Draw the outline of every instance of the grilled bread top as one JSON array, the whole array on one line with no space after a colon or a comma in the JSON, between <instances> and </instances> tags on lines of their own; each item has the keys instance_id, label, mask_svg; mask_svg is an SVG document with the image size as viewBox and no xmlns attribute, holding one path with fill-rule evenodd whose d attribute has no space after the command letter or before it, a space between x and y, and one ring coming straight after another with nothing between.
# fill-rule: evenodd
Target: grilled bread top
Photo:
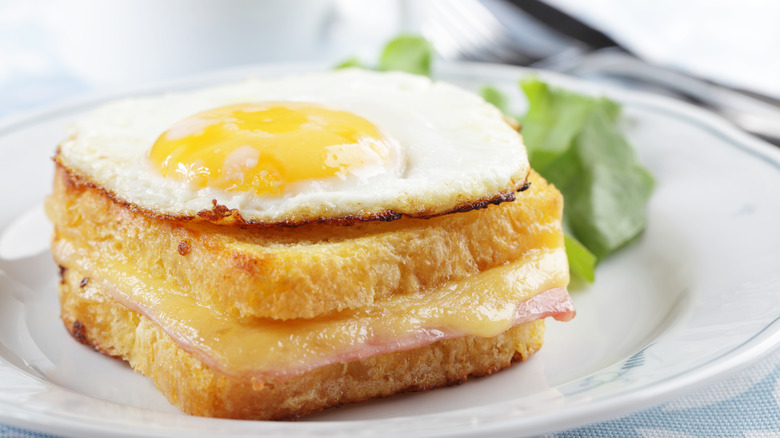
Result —
<instances>
[{"instance_id":1,"label":"grilled bread top","mask_svg":"<svg viewBox=\"0 0 780 438\"><path fill-rule=\"evenodd\" d=\"M66 239L93 252L95 261L105 257L123 263L130 269L142 271L152 278L162 279L217 311L236 316L279 319L308 318L338 310L358 308L391 295L429 290L519 258L540 247L559 247L563 245L561 227L562 199L558 191L533 172L529 176L530 188L518 194L518 200L467 212L447 214L429 219L404 218L391 222L369 222L346 226L314 223L295 227L274 226L259 228L245 228L160 218L113 199L100 187L83 182L74 172L58 164L52 193L47 202L47 211L55 226L55 239Z\"/></svg>"}]
</instances>

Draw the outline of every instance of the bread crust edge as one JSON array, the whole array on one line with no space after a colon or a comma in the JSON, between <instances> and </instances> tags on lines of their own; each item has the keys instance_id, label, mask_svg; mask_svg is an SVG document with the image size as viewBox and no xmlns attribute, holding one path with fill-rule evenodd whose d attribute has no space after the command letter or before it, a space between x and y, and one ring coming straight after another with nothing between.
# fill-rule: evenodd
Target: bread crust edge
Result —
<instances>
[{"instance_id":1,"label":"bread crust edge","mask_svg":"<svg viewBox=\"0 0 780 438\"><path fill-rule=\"evenodd\" d=\"M492 374L509 366L514 362L526 360L540 348L543 341L544 319L517 326L493 338L469 336L439 341L424 347L384 354L357 361L328 365L297 376L284 379L227 376L212 369L181 348L158 326L145 317L123 306L101 291L97 282L83 282L84 275L72 269L62 268L62 280L59 285L62 321L70 334L78 341L106 355L126 360L136 372L150 378L171 403L190 415L251 420L290 420L328 408L406 392L422 391L466 382L470 378Z\"/></svg>"}]
</instances>

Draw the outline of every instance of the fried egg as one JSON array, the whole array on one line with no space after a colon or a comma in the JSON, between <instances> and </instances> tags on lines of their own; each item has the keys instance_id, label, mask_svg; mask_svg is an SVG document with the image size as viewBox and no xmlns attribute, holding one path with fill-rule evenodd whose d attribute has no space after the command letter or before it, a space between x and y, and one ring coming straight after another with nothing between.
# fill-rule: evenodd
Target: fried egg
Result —
<instances>
[{"instance_id":1,"label":"fried egg","mask_svg":"<svg viewBox=\"0 0 780 438\"><path fill-rule=\"evenodd\" d=\"M182 219L199 218L219 223L262 224L300 224L316 221L347 221L412 217L429 217L513 198L514 193L523 187L530 167L520 135L504 119L500 111L475 94L446 83L397 72L375 72L351 69L264 80L257 79L187 92L123 100L105 105L73 125L68 139L60 145L56 160L80 178L103 189L115 199L156 215Z\"/></svg>"}]
</instances>

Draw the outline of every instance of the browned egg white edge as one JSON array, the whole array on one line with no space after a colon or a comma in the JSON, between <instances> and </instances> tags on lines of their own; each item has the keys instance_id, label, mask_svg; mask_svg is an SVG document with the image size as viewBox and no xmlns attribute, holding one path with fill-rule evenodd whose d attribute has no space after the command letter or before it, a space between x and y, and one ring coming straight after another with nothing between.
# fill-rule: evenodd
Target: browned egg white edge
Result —
<instances>
[{"instance_id":1,"label":"browned egg white edge","mask_svg":"<svg viewBox=\"0 0 780 438\"><path fill-rule=\"evenodd\" d=\"M461 203L452 208L441 211L435 211L428 209L413 213L400 213L393 210L384 210L341 216L311 219L289 220L274 222L247 220L243 218L238 209L231 209L218 203L216 199L212 200L212 208L202 210L193 215L180 215L159 213L139 206L120 197L98 183L93 182L86 176L68 167L60 158L60 152L59 147L53 159L57 166L65 172L68 177L68 183L77 186L89 187L101 192L108 198L132 211L140 213L146 216L162 220L183 222L190 221L203 221L219 225L243 228L279 226L288 227L297 227L315 223L319 224L347 226L365 222L388 222L404 218L427 219L448 214L464 212L486 208L490 205L497 205L504 202L510 202L516 200L516 193L524 191L530 187L527 173L521 183L512 182L515 187L506 192L500 193L494 196Z\"/></svg>"}]
</instances>

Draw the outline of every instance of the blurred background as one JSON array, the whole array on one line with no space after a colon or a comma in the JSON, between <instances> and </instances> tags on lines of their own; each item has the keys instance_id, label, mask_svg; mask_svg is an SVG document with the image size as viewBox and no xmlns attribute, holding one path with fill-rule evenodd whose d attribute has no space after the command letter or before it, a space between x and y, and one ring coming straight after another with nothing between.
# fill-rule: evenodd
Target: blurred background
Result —
<instances>
[{"instance_id":1,"label":"blurred background","mask_svg":"<svg viewBox=\"0 0 780 438\"><path fill-rule=\"evenodd\" d=\"M571 39L574 24L542 14L542 22L519 9L542 2L490 0L162 0L0 0L0 117L61 100L105 90L124 89L230 67L273 62L309 62L334 63L353 55L372 63L385 42L401 32L422 34L433 42L439 57L542 66L585 76L602 76L603 64L617 63L608 52L588 59L583 70L583 57L604 43ZM765 0L589 0L548 0L550 4L599 30L612 42L651 64L665 66L733 87L780 98L780 2ZM548 31L557 26L563 33Z\"/></svg>"}]
</instances>

